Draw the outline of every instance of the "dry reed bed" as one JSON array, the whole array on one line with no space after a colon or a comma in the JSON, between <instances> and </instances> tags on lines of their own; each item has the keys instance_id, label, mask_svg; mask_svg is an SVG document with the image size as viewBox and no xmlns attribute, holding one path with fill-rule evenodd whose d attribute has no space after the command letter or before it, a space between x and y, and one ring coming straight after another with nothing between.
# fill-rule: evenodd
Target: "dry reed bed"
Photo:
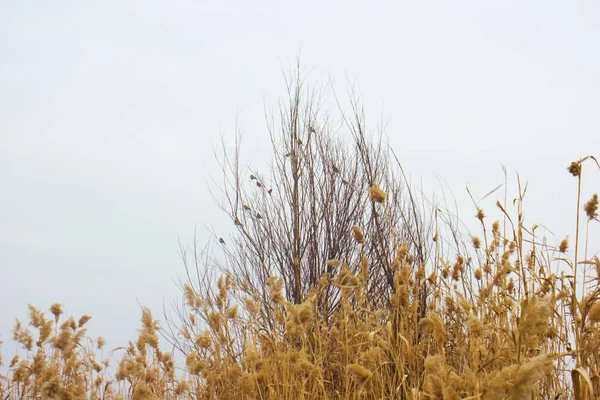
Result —
<instances>
[{"instance_id":1,"label":"dry reed bed","mask_svg":"<svg viewBox=\"0 0 600 400\"><path fill-rule=\"evenodd\" d=\"M406 243L395 243L393 261L393 294L388 304L373 303L364 289L369 281L369 260L365 257L356 265L348 265L345 260L329 260L330 274L325 274L300 304L287 302L281 278L274 276L267 280L269 297L266 301L229 275L222 276L210 292L186 282L183 286L186 312L176 333L184 345L185 365L176 366L172 352L159 348L160 328L149 310L143 308L140 335L126 347L115 374L108 373L109 360L103 356L104 339L89 340L85 327L90 317L64 318L60 304L50 307L51 318L30 305L29 327L17 321L13 337L20 347L19 355L7 360L8 373L0 377L0 399L317 399L506 399L579 399L600 398L600 293L598 287L600 261L597 257L578 261L579 234L572 253L566 239L552 247L523 224L522 193L518 193L515 216L509 215L507 204L497 204L505 220L488 223L483 209L476 209L483 233L481 237L472 237L471 251L451 259L434 258L428 263L418 263ZM578 208L589 222L597 222L598 195L580 206L582 165L587 158L572 163L568 170L578 179ZM379 187L370 187L371 199L385 216L386 194ZM361 247L370 237L356 225L348 232ZM324 307L324 296L331 296L332 287L340 298L333 312Z\"/></svg>"}]
</instances>

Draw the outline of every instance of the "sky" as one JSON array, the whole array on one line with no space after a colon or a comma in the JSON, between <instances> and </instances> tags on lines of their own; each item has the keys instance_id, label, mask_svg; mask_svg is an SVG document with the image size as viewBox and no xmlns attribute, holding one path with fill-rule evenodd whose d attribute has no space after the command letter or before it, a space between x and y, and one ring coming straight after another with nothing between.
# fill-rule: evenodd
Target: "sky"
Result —
<instances>
[{"instance_id":1,"label":"sky","mask_svg":"<svg viewBox=\"0 0 600 400\"><path fill-rule=\"evenodd\" d=\"M331 83L344 108L348 86L354 86L365 106L366 125L374 131L384 124L386 138L414 182L433 194L442 187L454 195L462 218L473 220L475 211L465 189L468 184L477 199L504 181L502 166L507 168L513 191L517 172L529 185L525 203L527 223L544 223L559 240L572 233L575 202L575 180L565 171L570 162L589 154L600 156L600 54L598 50L600 4L596 1L309 1L104 1L0 2L0 339L5 353L13 350L10 331L15 318L26 319L28 303L46 310L53 302L63 303L69 316L92 315L88 333L105 336L111 349L135 338L142 306L149 306L157 317L180 294L175 281L183 272L178 243L192 244L195 230L199 244L215 243L212 233L232 230L210 194L220 173L214 154L222 137L231 144L237 128L244 134L244 153L257 162L268 159L270 150L265 112L274 111L285 93L283 74L300 60L308 82ZM586 173L584 197L600 189L600 172ZM493 209L494 197L482 205Z\"/></svg>"}]
</instances>

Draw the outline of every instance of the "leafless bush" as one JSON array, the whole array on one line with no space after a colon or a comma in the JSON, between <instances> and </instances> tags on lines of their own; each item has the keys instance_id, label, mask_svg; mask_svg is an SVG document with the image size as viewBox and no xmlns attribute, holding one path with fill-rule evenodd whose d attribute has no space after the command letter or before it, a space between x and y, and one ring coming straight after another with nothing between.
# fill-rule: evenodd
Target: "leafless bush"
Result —
<instances>
[{"instance_id":1,"label":"leafless bush","mask_svg":"<svg viewBox=\"0 0 600 400\"><path fill-rule=\"evenodd\" d=\"M324 106L327 95L323 87L309 88L299 69L286 81L287 97L280 105L278 119L272 118L268 123L272 148L272 168L267 172L242 168L239 135L232 150L223 145L223 156L219 161L222 168L221 207L231 220L237 234L219 240L225 257L206 259L203 265L196 263L194 277L188 271L187 282L198 291L209 290L206 264L213 263L223 273L227 273L245 294L258 295L264 304L269 304L269 288L266 282L273 275L283 279L283 293L288 301L301 304L321 279L330 279L347 265L354 274L362 257L370 259L368 287L369 300L375 306L387 309L394 290L394 259L399 243L407 243L418 263L425 263L430 255L434 238L433 205L420 193L414 190L395 155L384 141L382 132L368 133L363 110L356 96L350 96L350 115L341 112L336 120ZM324 314L329 315L338 307L341 291L331 286L319 305ZM268 310L262 310L264 325L273 326ZM386 194L385 199L376 199L376 189ZM426 286L421 294L425 307ZM362 232L368 232L370 238L365 239Z\"/></svg>"}]
</instances>

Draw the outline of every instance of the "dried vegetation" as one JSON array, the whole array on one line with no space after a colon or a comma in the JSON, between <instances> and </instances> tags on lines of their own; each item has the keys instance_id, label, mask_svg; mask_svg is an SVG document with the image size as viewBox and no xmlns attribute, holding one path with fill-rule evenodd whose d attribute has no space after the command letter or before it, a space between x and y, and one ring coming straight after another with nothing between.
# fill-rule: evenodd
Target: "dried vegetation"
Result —
<instances>
[{"instance_id":1,"label":"dried vegetation","mask_svg":"<svg viewBox=\"0 0 600 400\"><path fill-rule=\"evenodd\" d=\"M275 155L271 177L252 172L249 180L239 165L239 153L224 155L223 206L237 231L229 240L220 239L225 256L217 260L194 249L182 251L187 274L181 285L184 301L170 313L162 331L148 309L143 309L139 337L117 352L121 357L111 373L103 339L89 340L85 327L90 317L66 318L57 303L50 308L50 316L31 306L28 325L16 321L13 338L20 348L0 377L0 399L507 399L600 399L600 291L598 287L600 260L580 249L579 224L585 220L587 227L597 222L598 196L581 205L581 173L599 165L592 156L573 162L568 170L577 180L577 235L573 246L566 239L553 246L526 224L522 207L525 191L521 186L514 202L497 202L498 221L490 221L477 203L475 219L481 223L481 236L464 239L451 215L410 188L399 165L394 165L381 142L367 142L360 110L353 103L354 119L343 123L350 130L355 152L348 152L330 124L321 125L313 96L303 104L300 79L290 83L290 102L282 107L280 134L271 133ZM165 351L158 345L161 333L174 350ZM173 352L183 354L184 364L175 366ZM206 266L215 262L222 272L213 275Z\"/></svg>"}]
</instances>

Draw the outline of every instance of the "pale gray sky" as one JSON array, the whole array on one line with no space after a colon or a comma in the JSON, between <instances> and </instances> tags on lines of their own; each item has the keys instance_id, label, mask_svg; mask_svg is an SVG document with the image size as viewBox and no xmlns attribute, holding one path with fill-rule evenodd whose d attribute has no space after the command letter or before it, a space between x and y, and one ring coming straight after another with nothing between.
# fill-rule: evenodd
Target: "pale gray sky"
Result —
<instances>
[{"instance_id":1,"label":"pale gray sky","mask_svg":"<svg viewBox=\"0 0 600 400\"><path fill-rule=\"evenodd\" d=\"M474 212L463 188L468 182L480 196L502 181L501 165L529 180L530 222L543 221L561 237L569 233L575 181L564 170L571 161L593 152L599 156L600 62L600 3L596 1L319 1L287 2L265 1L104 1L0 2L0 339L9 342L13 318L26 316L28 302L47 309L52 302L64 302L70 315L91 314L90 334L107 336L111 349L134 338L140 315L138 301L160 315L163 302L179 294L171 280L183 271L179 258L177 236L189 244L197 225L201 244L210 238L203 226L225 224L207 190L207 172L219 174L211 152L222 134L232 139L237 120L244 131L248 153L260 157L268 155L268 136L264 120L264 106L273 107L284 93L281 69L293 66L299 53L312 79L333 80L342 99L347 78L363 93L368 125L376 128L382 117L388 123L386 133L409 173L429 190L444 180L456 196L464 218L471 218ZM597 174L586 179L591 191L600 188Z\"/></svg>"}]
</instances>

